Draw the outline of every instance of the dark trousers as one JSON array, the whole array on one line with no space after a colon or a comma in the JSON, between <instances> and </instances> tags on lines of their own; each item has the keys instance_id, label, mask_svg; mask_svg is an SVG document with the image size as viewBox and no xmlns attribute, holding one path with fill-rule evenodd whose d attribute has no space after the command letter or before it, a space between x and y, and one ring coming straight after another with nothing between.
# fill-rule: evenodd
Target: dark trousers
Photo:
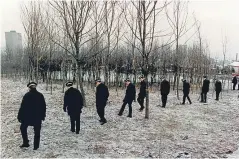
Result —
<instances>
[{"instance_id":1,"label":"dark trousers","mask_svg":"<svg viewBox=\"0 0 239 159\"><path fill-rule=\"evenodd\" d=\"M216 100L219 100L219 95L221 91L216 91Z\"/></svg>"},{"instance_id":2,"label":"dark trousers","mask_svg":"<svg viewBox=\"0 0 239 159\"><path fill-rule=\"evenodd\" d=\"M167 95L165 94L161 94L162 102L162 107L165 107L167 102Z\"/></svg>"},{"instance_id":3,"label":"dark trousers","mask_svg":"<svg viewBox=\"0 0 239 159\"><path fill-rule=\"evenodd\" d=\"M233 83L233 90L235 90L236 84L237 83Z\"/></svg>"},{"instance_id":4,"label":"dark trousers","mask_svg":"<svg viewBox=\"0 0 239 159\"><path fill-rule=\"evenodd\" d=\"M142 96L138 96L137 100L139 104L141 107L140 109L143 109L144 107L144 98L146 97Z\"/></svg>"},{"instance_id":5,"label":"dark trousers","mask_svg":"<svg viewBox=\"0 0 239 159\"><path fill-rule=\"evenodd\" d=\"M201 95L201 102L202 102L206 103L207 99L207 92L202 92Z\"/></svg>"},{"instance_id":6,"label":"dark trousers","mask_svg":"<svg viewBox=\"0 0 239 159\"><path fill-rule=\"evenodd\" d=\"M99 104L101 105L96 105L98 115L99 115L101 123L102 122L106 122L106 120L104 116L105 116L105 108L106 104Z\"/></svg>"},{"instance_id":7,"label":"dark trousers","mask_svg":"<svg viewBox=\"0 0 239 159\"><path fill-rule=\"evenodd\" d=\"M120 110L119 114L122 115L126 105L128 104L129 108L129 112L128 116L132 116L132 101L128 101L130 102L124 102Z\"/></svg>"},{"instance_id":8,"label":"dark trousers","mask_svg":"<svg viewBox=\"0 0 239 159\"><path fill-rule=\"evenodd\" d=\"M71 127L71 131L73 131L73 133L76 129L76 133L79 133L80 129L80 114L78 115L70 115Z\"/></svg>"},{"instance_id":9,"label":"dark trousers","mask_svg":"<svg viewBox=\"0 0 239 159\"><path fill-rule=\"evenodd\" d=\"M40 140L40 134L41 126L41 122L37 123L39 124L35 124L33 125L34 129L34 148L39 148ZM31 126L28 124L22 123L20 127L22 137L23 141L23 144L27 144L29 143L27 131L28 126Z\"/></svg>"},{"instance_id":10,"label":"dark trousers","mask_svg":"<svg viewBox=\"0 0 239 159\"><path fill-rule=\"evenodd\" d=\"M190 101L189 94L188 93L184 93L183 100L183 104L185 104L185 103L186 97L191 105L191 99Z\"/></svg>"}]
</instances>

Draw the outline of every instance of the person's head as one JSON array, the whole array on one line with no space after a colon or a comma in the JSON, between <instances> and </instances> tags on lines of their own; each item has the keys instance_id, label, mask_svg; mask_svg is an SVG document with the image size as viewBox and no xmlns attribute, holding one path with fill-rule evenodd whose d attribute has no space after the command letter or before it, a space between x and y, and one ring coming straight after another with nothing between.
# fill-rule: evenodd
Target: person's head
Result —
<instances>
[{"instance_id":1,"label":"person's head","mask_svg":"<svg viewBox=\"0 0 239 159\"><path fill-rule=\"evenodd\" d=\"M182 79L182 82L186 82L186 79Z\"/></svg>"},{"instance_id":2,"label":"person's head","mask_svg":"<svg viewBox=\"0 0 239 159\"><path fill-rule=\"evenodd\" d=\"M95 83L97 87L100 83L101 85L101 80L99 78L95 80Z\"/></svg>"},{"instance_id":3,"label":"person's head","mask_svg":"<svg viewBox=\"0 0 239 159\"><path fill-rule=\"evenodd\" d=\"M203 76L204 79L207 79L207 76Z\"/></svg>"},{"instance_id":4,"label":"person's head","mask_svg":"<svg viewBox=\"0 0 239 159\"><path fill-rule=\"evenodd\" d=\"M69 87L73 87L73 82L68 82L64 85L66 85L66 87L71 88Z\"/></svg>"},{"instance_id":5,"label":"person's head","mask_svg":"<svg viewBox=\"0 0 239 159\"><path fill-rule=\"evenodd\" d=\"M32 90L36 89L37 83L33 82L29 82L27 85L27 87L30 89L28 90Z\"/></svg>"},{"instance_id":6,"label":"person's head","mask_svg":"<svg viewBox=\"0 0 239 159\"><path fill-rule=\"evenodd\" d=\"M140 76L139 78L141 82L145 80L144 76Z\"/></svg>"},{"instance_id":7,"label":"person's head","mask_svg":"<svg viewBox=\"0 0 239 159\"><path fill-rule=\"evenodd\" d=\"M126 86L128 86L130 83L131 82L130 79L127 78L125 81Z\"/></svg>"}]
</instances>

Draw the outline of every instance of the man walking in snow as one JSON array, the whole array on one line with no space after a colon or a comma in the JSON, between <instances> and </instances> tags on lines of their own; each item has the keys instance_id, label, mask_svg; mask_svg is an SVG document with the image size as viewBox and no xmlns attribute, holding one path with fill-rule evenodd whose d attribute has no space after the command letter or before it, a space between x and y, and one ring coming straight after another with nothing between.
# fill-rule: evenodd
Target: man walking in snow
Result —
<instances>
[{"instance_id":1,"label":"man walking in snow","mask_svg":"<svg viewBox=\"0 0 239 159\"><path fill-rule=\"evenodd\" d=\"M219 99L219 95L222 89L222 85L220 80L219 82L218 78L215 83L216 99L214 99L218 101Z\"/></svg>"},{"instance_id":2,"label":"man walking in snow","mask_svg":"<svg viewBox=\"0 0 239 159\"><path fill-rule=\"evenodd\" d=\"M140 106L141 106L139 110L139 111L143 111L144 107L144 99L146 96L146 82L144 81L145 79L142 75L140 78L141 83L140 81L140 92L139 92L137 100Z\"/></svg>"},{"instance_id":3,"label":"man walking in snow","mask_svg":"<svg viewBox=\"0 0 239 159\"><path fill-rule=\"evenodd\" d=\"M24 143L20 146L21 148L30 146L29 143L27 131L28 126L33 126L34 128L34 150L36 150L39 148L40 140L40 133L42 121L46 120L45 119L46 113L46 105L44 97L41 93L36 90L36 88L37 84L35 82L31 82L26 86L29 88L29 92L24 95L18 114L18 120L21 124L20 128L22 136L23 142Z\"/></svg>"},{"instance_id":4,"label":"man walking in snow","mask_svg":"<svg viewBox=\"0 0 239 159\"><path fill-rule=\"evenodd\" d=\"M206 103L207 99L207 94L209 90L210 81L207 79L207 76L204 76L203 86L202 87L201 98L201 102Z\"/></svg>"},{"instance_id":5,"label":"man walking in snow","mask_svg":"<svg viewBox=\"0 0 239 159\"><path fill-rule=\"evenodd\" d=\"M237 84L237 76L234 76L233 80L232 81L233 85L233 89L234 91Z\"/></svg>"},{"instance_id":6,"label":"man walking in snow","mask_svg":"<svg viewBox=\"0 0 239 159\"><path fill-rule=\"evenodd\" d=\"M81 93L78 89L74 88L73 87L73 82L68 82L67 81L66 86L70 88L65 92L64 100L64 104L63 109L65 113L67 110L69 117L70 115L71 126L71 130L72 132L76 132L76 134L79 134L80 128L80 116L82 111L81 110L83 106L83 99Z\"/></svg>"},{"instance_id":7,"label":"man walking in snow","mask_svg":"<svg viewBox=\"0 0 239 159\"><path fill-rule=\"evenodd\" d=\"M129 108L129 113L127 117L133 118L132 117L132 103L135 99L135 96L136 92L135 87L128 78L127 80L126 78L125 82L127 87L125 96L123 102L123 104L118 115L121 116L122 116L124 110L126 105L128 104Z\"/></svg>"},{"instance_id":8,"label":"man walking in snow","mask_svg":"<svg viewBox=\"0 0 239 159\"><path fill-rule=\"evenodd\" d=\"M96 106L97 112L100 118L100 120L99 120L101 124L102 125L106 123L107 123L107 121L104 116L105 114L105 107L109 96L109 92L107 87L106 85L102 83L100 79L97 79L96 82Z\"/></svg>"},{"instance_id":9,"label":"man walking in snow","mask_svg":"<svg viewBox=\"0 0 239 159\"><path fill-rule=\"evenodd\" d=\"M166 106L167 101L167 97L170 91L170 83L164 78L160 85L161 96L162 102L162 107L165 108Z\"/></svg>"},{"instance_id":10,"label":"man walking in snow","mask_svg":"<svg viewBox=\"0 0 239 159\"><path fill-rule=\"evenodd\" d=\"M184 106L185 102L186 97L191 105L192 103L189 97L190 87L190 85L184 78L183 83L183 94L184 94L183 99L183 103L182 103Z\"/></svg>"}]
</instances>

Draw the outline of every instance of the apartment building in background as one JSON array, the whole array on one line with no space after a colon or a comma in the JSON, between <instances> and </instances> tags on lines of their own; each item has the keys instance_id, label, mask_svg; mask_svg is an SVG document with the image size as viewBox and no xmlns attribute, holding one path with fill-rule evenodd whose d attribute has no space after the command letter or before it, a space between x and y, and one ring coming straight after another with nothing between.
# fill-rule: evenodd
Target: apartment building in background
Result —
<instances>
[{"instance_id":1,"label":"apartment building in background","mask_svg":"<svg viewBox=\"0 0 239 159\"><path fill-rule=\"evenodd\" d=\"M23 49L22 42L22 38L21 33L17 33L16 31L12 31L8 32L5 32L6 49L6 51L12 54L12 55L16 55L22 53Z\"/></svg>"}]
</instances>

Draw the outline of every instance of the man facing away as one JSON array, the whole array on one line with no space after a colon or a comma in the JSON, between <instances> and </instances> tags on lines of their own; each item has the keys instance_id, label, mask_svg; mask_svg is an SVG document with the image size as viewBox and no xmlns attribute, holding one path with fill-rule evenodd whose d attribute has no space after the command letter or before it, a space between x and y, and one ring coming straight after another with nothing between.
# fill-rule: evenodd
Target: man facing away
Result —
<instances>
[{"instance_id":1,"label":"man facing away","mask_svg":"<svg viewBox=\"0 0 239 159\"><path fill-rule=\"evenodd\" d=\"M78 89L74 88L73 87L73 82L68 82L67 81L66 86L69 87L67 91L65 93L64 100L64 104L63 109L65 113L67 110L69 117L70 115L71 126L71 130L72 132L76 132L76 134L79 134L80 128L80 116L82 111L81 110L83 106L83 99L81 93Z\"/></svg>"},{"instance_id":2,"label":"man facing away","mask_svg":"<svg viewBox=\"0 0 239 159\"><path fill-rule=\"evenodd\" d=\"M97 112L100 118L100 120L99 120L101 124L102 125L106 123L107 123L107 121L104 116L105 116L105 106L106 106L109 95L109 93L108 89L106 85L102 83L100 79L97 79L96 82L96 106Z\"/></svg>"},{"instance_id":3,"label":"man facing away","mask_svg":"<svg viewBox=\"0 0 239 159\"><path fill-rule=\"evenodd\" d=\"M160 85L161 96L162 102L162 107L165 108L166 106L167 101L167 97L170 91L170 85L168 81L164 78L163 79L163 80Z\"/></svg>"},{"instance_id":4,"label":"man facing away","mask_svg":"<svg viewBox=\"0 0 239 159\"><path fill-rule=\"evenodd\" d=\"M234 91L237 84L237 76L234 76L232 81L233 85L233 89ZM239 87L238 86L238 88L239 88Z\"/></svg>"},{"instance_id":5,"label":"man facing away","mask_svg":"<svg viewBox=\"0 0 239 159\"><path fill-rule=\"evenodd\" d=\"M24 143L20 146L21 148L30 146L29 143L27 131L28 126L33 126L34 128L34 150L36 150L39 148L40 140L40 133L42 121L46 120L45 119L46 113L46 105L44 97L41 93L36 90L37 83L33 82L29 82L27 86L29 88L29 92L24 95L18 114L18 120L21 124L20 128L22 136L23 142Z\"/></svg>"},{"instance_id":6,"label":"man facing away","mask_svg":"<svg viewBox=\"0 0 239 159\"><path fill-rule=\"evenodd\" d=\"M207 101L207 94L209 90L210 81L207 79L207 76L204 76L203 84L202 88L201 97L201 102L206 103Z\"/></svg>"},{"instance_id":7,"label":"man facing away","mask_svg":"<svg viewBox=\"0 0 239 159\"><path fill-rule=\"evenodd\" d=\"M186 80L185 78L183 81L183 94L184 94L183 99L183 103L182 103L184 106L185 102L186 97L191 105L192 103L189 97L190 87L190 85Z\"/></svg>"},{"instance_id":8,"label":"man facing away","mask_svg":"<svg viewBox=\"0 0 239 159\"><path fill-rule=\"evenodd\" d=\"M215 83L216 99L214 99L218 101L219 99L219 95L222 89L222 85L220 80L219 82L218 78Z\"/></svg>"},{"instance_id":9,"label":"man facing away","mask_svg":"<svg viewBox=\"0 0 239 159\"><path fill-rule=\"evenodd\" d=\"M122 116L124 110L126 105L128 104L129 108L129 113L127 117L128 117L132 118L132 103L135 99L135 96L136 92L135 87L128 78L127 80L126 78L125 82L127 87L125 96L123 100L123 104L118 115L121 116Z\"/></svg>"},{"instance_id":10,"label":"man facing away","mask_svg":"<svg viewBox=\"0 0 239 159\"><path fill-rule=\"evenodd\" d=\"M143 111L144 107L144 99L146 96L146 84L145 79L142 75L140 78L141 83L140 81L140 92L139 92L137 100L140 106L141 106L139 110L139 111Z\"/></svg>"}]
</instances>

